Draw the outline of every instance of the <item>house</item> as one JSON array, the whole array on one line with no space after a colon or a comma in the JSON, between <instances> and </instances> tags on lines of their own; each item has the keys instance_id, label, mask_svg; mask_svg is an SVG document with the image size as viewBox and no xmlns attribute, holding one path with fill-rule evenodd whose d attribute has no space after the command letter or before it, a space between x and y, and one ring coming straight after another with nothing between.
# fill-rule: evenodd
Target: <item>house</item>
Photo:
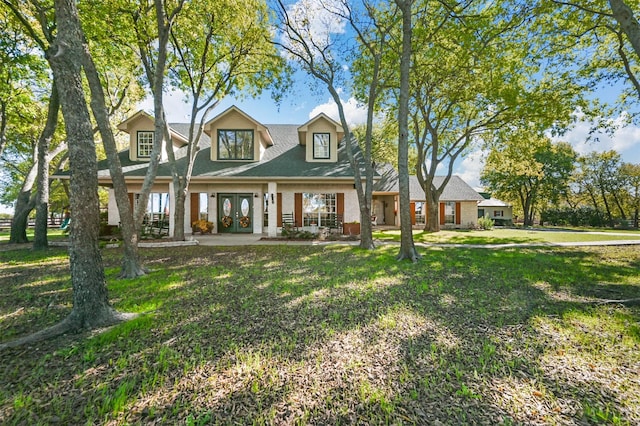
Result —
<instances>
[{"instance_id":1,"label":"house","mask_svg":"<svg viewBox=\"0 0 640 426\"><path fill-rule=\"evenodd\" d=\"M483 198L478 204L478 218L483 217L487 217L493 220L498 225L511 225L513 222L513 212L512 205L492 197L487 192L478 192Z\"/></svg>"},{"instance_id":2,"label":"house","mask_svg":"<svg viewBox=\"0 0 640 426\"><path fill-rule=\"evenodd\" d=\"M440 197L438 210L439 224L444 228L464 228L477 226L477 205L483 198L463 180L458 175L453 175L445 187ZM399 191L398 186L397 172L389 167L385 167L379 180L373 186L372 213L377 224L392 225L399 226L398 205L399 201L398 196ZM425 225L427 214L426 196L416 176L412 174L409 178L411 213L412 225ZM434 176L434 184L437 188L443 184L445 176Z\"/></svg>"},{"instance_id":3,"label":"house","mask_svg":"<svg viewBox=\"0 0 640 426\"><path fill-rule=\"evenodd\" d=\"M275 236L282 225L282 214L293 214L296 226L313 231L322 226L334 215L341 215L344 221L360 221L357 196L354 186L354 175L346 154L342 126L322 113L302 125L264 125L233 105L206 123L199 144L185 206L185 233L191 233L191 223L201 218L214 222L214 233L251 233ZM154 135L154 118L143 112L138 112L117 127L130 135L130 147L120 154L131 203L135 203L145 175ZM175 225L171 207L174 197L169 162L160 163L153 188L149 208L151 215L166 216L169 222L169 234L173 234ZM179 164L185 162L187 124L170 124L172 146ZM112 189L109 189L108 222L116 226L120 220ZM107 187L112 186L107 164L104 160L99 165L99 183Z\"/></svg>"},{"instance_id":4,"label":"house","mask_svg":"<svg viewBox=\"0 0 640 426\"><path fill-rule=\"evenodd\" d=\"M251 233L275 236L281 231L284 217L292 217L296 226L314 232L320 227L330 226L338 215L344 222L360 221L360 213L353 172L348 160L341 125L322 113L301 125L277 124L264 125L233 105L204 124L185 204L185 233L190 233L193 221L204 219L214 223L214 233ZM154 136L154 118L142 111L133 115L117 127L129 135L129 148L119 153L131 204L136 203L146 172ZM174 235L175 225L172 207L175 199L170 167L163 153L163 160L159 166L148 205L149 221L168 221L168 234ZM475 222L477 218L477 199L466 194L468 186L459 177L453 177L443 195L442 220L454 226ZM378 224L397 225L397 179L394 187L389 178L376 173L373 210ZM110 225L118 225L120 221L107 162L103 160L99 164L99 184L109 189L108 220ZM188 124L170 123L171 145L179 165L185 163ZM415 179L412 185L412 198L415 208L415 221L424 220L424 195Z\"/></svg>"}]
</instances>

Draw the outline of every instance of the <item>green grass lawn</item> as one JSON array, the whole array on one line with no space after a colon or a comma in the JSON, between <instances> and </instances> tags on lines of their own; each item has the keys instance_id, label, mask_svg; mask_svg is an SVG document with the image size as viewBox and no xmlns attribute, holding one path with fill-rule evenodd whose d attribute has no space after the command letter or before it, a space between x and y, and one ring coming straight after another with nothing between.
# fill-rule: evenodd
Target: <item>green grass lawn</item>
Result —
<instances>
[{"instance_id":1,"label":"green grass lawn","mask_svg":"<svg viewBox=\"0 0 640 426\"><path fill-rule=\"evenodd\" d=\"M419 263L396 262L397 246L384 246L370 252L347 246L282 246L153 248L140 251L152 273L138 280L117 280L122 252L118 249L103 250L110 297L116 310L143 313L133 321L85 335L74 335L0 352L0 424L436 424L640 424L640 307L596 303L608 299L626 299L640 296L640 246L565 248L550 247L494 249L438 247L418 248L423 257ZM67 250L54 248L41 253L25 249L0 252L0 342L55 324L70 311L71 296Z\"/></svg>"},{"instance_id":2,"label":"green grass lawn","mask_svg":"<svg viewBox=\"0 0 640 426\"><path fill-rule=\"evenodd\" d=\"M47 237L49 241L54 241L68 238L68 234L57 228L49 228L48 230ZM0 244L6 243L10 240L10 235L9 231L0 231ZM34 237L34 228L27 228L27 237L31 242Z\"/></svg>"},{"instance_id":3,"label":"green grass lawn","mask_svg":"<svg viewBox=\"0 0 640 426\"><path fill-rule=\"evenodd\" d=\"M516 229L507 228L503 229L481 230L445 230L435 233L429 233L422 231L414 230L413 234L415 243L450 244L526 244L579 242L625 240L640 240L640 232L636 231L569 230L561 229L547 229L543 230L531 229ZM374 231L374 238L383 241L400 241L400 230L395 230Z\"/></svg>"}]
</instances>

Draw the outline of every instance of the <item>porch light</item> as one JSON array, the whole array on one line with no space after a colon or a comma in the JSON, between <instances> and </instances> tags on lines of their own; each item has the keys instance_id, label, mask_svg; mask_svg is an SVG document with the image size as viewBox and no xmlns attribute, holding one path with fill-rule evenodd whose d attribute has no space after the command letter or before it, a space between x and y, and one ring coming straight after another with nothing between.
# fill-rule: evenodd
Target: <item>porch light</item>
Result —
<instances>
[{"instance_id":1,"label":"porch light","mask_svg":"<svg viewBox=\"0 0 640 426\"><path fill-rule=\"evenodd\" d=\"M210 197L213 198L215 198L215 193L212 193Z\"/></svg>"},{"instance_id":2,"label":"porch light","mask_svg":"<svg viewBox=\"0 0 640 426\"><path fill-rule=\"evenodd\" d=\"M254 193L254 198L258 198L258 194L256 193Z\"/></svg>"}]
</instances>

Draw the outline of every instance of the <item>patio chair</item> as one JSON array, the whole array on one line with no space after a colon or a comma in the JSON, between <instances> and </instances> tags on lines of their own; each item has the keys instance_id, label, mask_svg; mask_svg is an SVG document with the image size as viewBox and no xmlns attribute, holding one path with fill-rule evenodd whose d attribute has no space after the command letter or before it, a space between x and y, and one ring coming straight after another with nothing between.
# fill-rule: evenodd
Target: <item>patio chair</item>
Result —
<instances>
[{"instance_id":1,"label":"patio chair","mask_svg":"<svg viewBox=\"0 0 640 426\"><path fill-rule=\"evenodd\" d=\"M292 213L283 213L282 216L282 228L285 229L289 229L294 231L298 231L298 226L295 221L294 214Z\"/></svg>"}]
</instances>

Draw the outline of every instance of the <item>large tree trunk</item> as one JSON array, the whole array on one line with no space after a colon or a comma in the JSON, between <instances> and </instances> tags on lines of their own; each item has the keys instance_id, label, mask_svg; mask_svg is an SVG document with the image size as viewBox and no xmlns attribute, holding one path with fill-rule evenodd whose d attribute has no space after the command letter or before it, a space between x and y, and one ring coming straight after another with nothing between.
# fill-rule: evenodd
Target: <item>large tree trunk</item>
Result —
<instances>
[{"instance_id":1,"label":"large tree trunk","mask_svg":"<svg viewBox=\"0 0 640 426\"><path fill-rule=\"evenodd\" d=\"M425 192L426 196L427 210L427 217L425 223L424 231L429 232L440 232L439 206L439 197L437 194L433 194L432 191Z\"/></svg>"},{"instance_id":2,"label":"large tree trunk","mask_svg":"<svg viewBox=\"0 0 640 426\"><path fill-rule=\"evenodd\" d=\"M56 130L60 105L55 80L52 84L51 95L49 101L46 123L38 142L38 166L37 181L36 214L35 231L33 245L33 250L42 250L48 248L48 240L47 236L49 215L48 214L49 192L49 169L50 161L52 157L49 152L50 144Z\"/></svg>"},{"instance_id":3,"label":"large tree trunk","mask_svg":"<svg viewBox=\"0 0 640 426\"><path fill-rule=\"evenodd\" d=\"M600 190L603 201L605 208L609 224L610 227L614 227L614 223L613 218L611 211L611 209L609 205L603 185L600 185Z\"/></svg>"},{"instance_id":4,"label":"large tree trunk","mask_svg":"<svg viewBox=\"0 0 640 426\"><path fill-rule=\"evenodd\" d=\"M616 193L616 191L612 191L612 196L620 214L622 219L626 221L627 217L627 216L622 205L620 200Z\"/></svg>"},{"instance_id":5,"label":"large tree trunk","mask_svg":"<svg viewBox=\"0 0 640 426\"><path fill-rule=\"evenodd\" d=\"M34 154L34 162L26 176L15 204L14 215L12 219L9 243L14 244L28 243L29 241L26 234L26 230L28 226L28 217L35 206L35 199L32 195L33 188L37 175L37 160L38 156L36 147Z\"/></svg>"},{"instance_id":6,"label":"large tree trunk","mask_svg":"<svg viewBox=\"0 0 640 426\"><path fill-rule=\"evenodd\" d=\"M107 157L111 177L113 182L115 198L118 209L124 248L120 278L133 278L147 274L147 269L142 265L138 251L139 233L136 229L131 206L129 202L128 192L117 150L117 146L110 125L104 94L98 73L87 45L83 43L83 65L91 93L91 107L100 132Z\"/></svg>"},{"instance_id":7,"label":"large tree trunk","mask_svg":"<svg viewBox=\"0 0 640 426\"><path fill-rule=\"evenodd\" d=\"M399 136L398 147L399 210L400 216L401 238L400 252L397 256L398 260L408 259L415 262L420 258L414 244L410 208L408 149L408 123L409 81L411 61L412 13L411 7L414 0L395 0L402 13L402 50L400 68L400 95L398 115Z\"/></svg>"},{"instance_id":8,"label":"large tree trunk","mask_svg":"<svg viewBox=\"0 0 640 426\"><path fill-rule=\"evenodd\" d=\"M55 0L55 7L58 36L46 55L56 80L68 139L70 166L70 196L71 216L70 239L70 266L73 291L73 308L66 321L70 329L75 330L87 329L112 324L122 319L109 304L101 254L98 246L99 212L97 165L93 132L82 84L81 67L83 56L82 47L83 37L74 0Z\"/></svg>"},{"instance_id":9,"label":"large tree trunk","mask_svg":"<svg viewBox=\"0 0 640 426\"><path fill-rule=\"evenodd\" d=\"M181 241L185 239L185 235L184 231L185 225L185 204L187 193L187 188L177 188L175 192L174 220L174 239ZM193 206L190 207L193 209Z\"/></svg>"}]
</instances>

